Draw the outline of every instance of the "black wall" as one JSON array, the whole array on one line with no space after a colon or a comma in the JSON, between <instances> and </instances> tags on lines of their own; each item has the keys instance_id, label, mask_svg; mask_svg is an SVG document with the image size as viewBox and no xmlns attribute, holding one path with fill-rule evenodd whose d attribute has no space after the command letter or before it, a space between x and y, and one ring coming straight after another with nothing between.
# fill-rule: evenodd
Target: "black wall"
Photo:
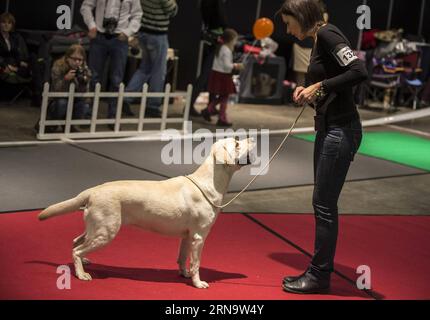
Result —
<instances>
[{"instance_id":1,"label":"black wall","mask_svg":"<svg viewBox=\"0 0 430 320\"><path fill-rule=\"evenodd\" d=\"M395 1L393 12L393 16L391 26L391 28L403 28L405 31L405 33L414 34L414 35L418 34L418 28L420 16L421 6L421 1L415 0L410 0L408 1ZM430 1L426 1L427 7L428 7Z\"/></svg>"},{"instance_id":2,"label":"black wall","mask_svg":"<svg viewBox=\"0 0 430 320\"><path fill-rule=\"evenodd\" d=\"M389 0L368 0L367 2L372 12L372 28L377 29L385 30L385 29L387 25L389 6Z\"/></svg>"},{"instance_id":3,"label":"black wall","mask_svg":"<svg viewBox=\"0 0 430 320\"><path fill-rule=\"evenodd\" d=\"M59 5L70 5L70 0L9 0L9 10L15 17L17 21L17 28L25 29L56 30L56 25L57 15L56 10ZM6 3L6 0L1 0L1 2ZM5 5L1 5L3 9Z\"/></svg>"},{"instance_id":4,"label":"black wall","mask_svg":"<svg viewBox=\"0 0 430 320\"><path fill-rule=\"evenodd\" d=\"M170 45L179 51L179 88L184 89L188 83L192 82L196 73L198 56L199 40L201 21L200 13L197 7L198 0L178 0L179 10L178 16L173 19L169 34ZM10 12L16 16L18 28L26 29L55 30L57 17L56 10L57 6L65 4L70 6L71 0L10 0ZM338 26L350 40L353 46L357 45L358 33L356 26L357 17L356 10L363 0L325 0L330 16L330 22ZM227 4L229 25L242 34L250 34L255 20L257 0L228 0ZM406 33L417 34L421 0L395 0L392 23L392 28L402 27ZM282 4L284 0L262 0L261 15L272 19L275 24L275 31L273 37L280 45L278 54L285 57L288 61L291 54L293 39L285 34L285 27L282 23L280 17L275 17L275 13ZM367 0L372 10L372 28L386 29L389 0ZM74 23L84 26L79 10L82 0L75 0L75 8ZM423 32L426 39L430 40L430 23L424 23ZM0 12L6 8L6 0L0 0ZM425 17L430 13L430 0L428 0L425 11Z\"/></svg>"}]
</instances>

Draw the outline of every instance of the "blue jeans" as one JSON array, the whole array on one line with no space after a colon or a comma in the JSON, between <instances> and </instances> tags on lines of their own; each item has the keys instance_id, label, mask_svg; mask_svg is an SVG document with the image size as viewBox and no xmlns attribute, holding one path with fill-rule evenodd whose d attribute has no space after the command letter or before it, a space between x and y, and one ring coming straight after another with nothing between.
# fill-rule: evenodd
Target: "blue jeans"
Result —
<instances>
[{"instance_id":1,"label":"blue jeans","mask_svg":"<svg viewBox=\"0 0 430 320\"><path fill-rule=\"evenodd\" d=\"M362 135L362 128L359 120L355 120L349 124L342 126L329 126L326 131L318 131L316 137L314 148L314 180L313 205L316 223L315 249L310 268L311 273L320 278L329 278L334 269L334 261L338 232L338 207L337 205L340 193L344 184L348 170L361 143Z\"/></svg>"},{"instance_id":2,"label":"blue jeans","mask_svg":"<svg viewBox=\"0 0 430 320\"><path fill-rule=\"evenodd\" d=\"M61 98L59 99L53 100L48 109L49 118L52 120L64 120L66 117L67 111L68 99ZM83 119L85 114L89 109L89 104L84 101L85 100L79 99L75 99L74 102L72 118L75 119Z\"/></svg>"},{"instance_id":3,"label":"blue jeans","mask_svg":"<svg viewBox=\"0 0 430 320\"><path fill-rule=\"evenodd\" d=\"M139 35L139 39L142 50L142 60L138 69L136 70L126 88L126 92L141 92L144 84L148 83L150 92L163 92L167 68L167 52L169 44L167 34L159 35L140 32ZM162 102L162 98L149 98L147 108L152 109L159 110ZM128 98L124 100L126 103L130 103L133 99Z\"/></svg>"},{"instance_id":4,"label":"blue jeans","mask_svg":"<svg viewBox=\"0 0 430 320\"><path fill-rule=\"evenodd\" d=\"M123 80L128 56L128 43L120 40L115 36L111 38L103 34L98 33L96 38L91 41L89 53L89 66L92 72L92 79L91 83L93 89L97 83L101 83L102 81L105 68L105 63L109 56L110 58L109 91L118 92L119 86ZM108 118L112 118L116 116L117 99L111 99L109 103L108 114Z\"/></svg>"}]
</instances>

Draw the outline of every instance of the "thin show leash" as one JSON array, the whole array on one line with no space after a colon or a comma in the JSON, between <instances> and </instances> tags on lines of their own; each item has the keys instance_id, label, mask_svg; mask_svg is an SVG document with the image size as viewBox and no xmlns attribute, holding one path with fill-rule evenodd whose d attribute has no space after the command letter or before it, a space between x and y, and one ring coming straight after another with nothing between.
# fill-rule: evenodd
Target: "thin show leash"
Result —
<instances>
[{"instance_id":1,"label":"thin show leash","mask_svg":"<svg viewBox=\"0 0 430 320\"><path fill-rule=\"evenodd\" d=\"M217 205L213 203L213 202L206 194L196 181L192 177L188 176L184 176L193 183L197 187L207 200L213 207L222 209L226 207L238 198L260 175L270 164L278 153L287 140L299 119L306 108L307 104L304 104L299 114L295 120L287 134L281 142L276 150L264 167L260 171L257 175L254 176L244 188L229 201L223 205ZM241 62L245 61L249 56L251 52L249 51L241 58ZM256 39L251 46L255 46L258 40ZM323 26L319 26L317 32L321 27Z\"/></svg>"},{"instance_id":2,"label":"thin show leash","mask_svg":"<svg viewBox=\"0 0 430 320\"><path fill-rule=\"evenodd\" d=\"M261 174L269 165L278 153L287 140L306 107L307 105L305 103L300 112L289 130L287 134L281 142L274 153L264 167L260 170L258 174L254 176L244 188L229 201L222 205L217 205L208 197L204 191L196 181L192 177L188 176L184 176L193 183L200 191L211 205L216 208L222 209L228 206L240 196Z\"/></svg>"}]
</instances>

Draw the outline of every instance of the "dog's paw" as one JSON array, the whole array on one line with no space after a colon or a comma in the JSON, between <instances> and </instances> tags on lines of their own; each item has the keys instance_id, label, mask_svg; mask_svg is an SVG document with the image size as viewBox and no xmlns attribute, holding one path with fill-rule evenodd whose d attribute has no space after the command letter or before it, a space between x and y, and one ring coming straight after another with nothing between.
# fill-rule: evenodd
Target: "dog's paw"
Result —
<instances>
[{"instance_id":1,"label":"dog's paw","mask_svg":"<svg viewBox=\"0 0 430 320\"><path fill-rule=\"evenodd\" d=\"M81 280L88 281L92 280L92 278L90 274L88 273L84 273L86 272L79 274L77 274L77 277Z\"/></svg>"},{"instance_id":2,"label":"dog's paw","mask_svg":"<svg viewBox=\"0 0 430 320\"><path fill-rule=\"evenodd\" d=\"M179 270L179 275L185 278L191 278L191 275L189 271L187 270Z\"/></svg>"},{"instance_id":3,"label":"dog's paw","mask_svg":"<svg viewBox=\"0 0 430 320\"><path fill-rule=\"evenodd\" d=\"M92 263L91 262L88 258L82 258L82 262L84 265L88 265Z\"/></svg>"},{"instance_id":4,"label":"dog's paw","mask_svg":"<svg viewBox=\"0 0 430 320\"><path fill-rule=\"evenodd\" d=\"M209 284L207 282L203 281L198 281L200 282L193 282L193 285L197 288L204 289L209 288Z\"/></svg>"}]
</instances>

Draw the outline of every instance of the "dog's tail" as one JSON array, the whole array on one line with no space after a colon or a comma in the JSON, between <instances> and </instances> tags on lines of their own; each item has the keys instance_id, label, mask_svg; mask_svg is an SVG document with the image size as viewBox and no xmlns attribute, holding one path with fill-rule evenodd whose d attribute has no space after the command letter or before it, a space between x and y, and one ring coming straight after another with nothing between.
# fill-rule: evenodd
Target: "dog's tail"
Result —
<instances>
[{"instance_id":1,"label":"dog's tail","mask_svg":"<svg viewBox=\"0 0 430 320\"><path fill-rule=\"evenodd\" d=\"M39 220L45 220L52 217L68 213L77 210L81 207L85 205L88 201L90 193L88 189L74 198L52 205L47 208L40 213L38 217Z\"/></svg>"}]
</instances>

